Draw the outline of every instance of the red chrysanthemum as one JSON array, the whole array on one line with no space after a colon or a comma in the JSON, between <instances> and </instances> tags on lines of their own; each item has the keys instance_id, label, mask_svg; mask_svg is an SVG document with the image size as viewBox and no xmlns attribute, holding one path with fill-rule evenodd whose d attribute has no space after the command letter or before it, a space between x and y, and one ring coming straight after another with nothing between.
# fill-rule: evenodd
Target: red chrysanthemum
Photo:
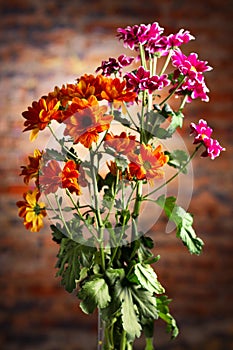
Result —
<instances>
[{"instance_id":1,"label":"red chrysanthemum","mask_svg":"<svg viewBox=\"0 0 233 350\"><path fill-rule=\"evenodd\" d=\"M66 128L63 135L69 135L74 139L74 143L80 143L84 145L84 147L89 148L91 147L93 142L97 142L99 137L99 133L108 129L113 118L113 116L109 115L103 115L107 110L106 106L93 105L82 110L76 113L69 118L64 121Z\"/></svg>"},{"instance_id":2,"label":"red chrysanthemum","mask_svg":"<svg viewBox=\"0 0 233 350\"><path fill-rule=\"evenodd\" d=\"M32 107L28 107L28 110L22 113L23 117L27 120L24 123L25 129L22 131L25 131L32 130L30 136L30 141L32 141L37 137L40 130L44 130L51 121L51 120L60 118L60 109L59 111L60 102L55 98L51 99L47 99L45 96L45 98L41 98L38 102L34 101L32 104Z\"/></svg>"},{"instance_id":3,"label":"red chrysanthemum","mask_svg":"<svg viewBox=\"0 0 233 350\"><path fill-rule=\"evenodd\" d=\"M37 149L35 149L33 155L28 155L29 163L27 166L21 166L22 171L21 171L20 175L24 176L24 181L28 186L29 181L34 178L36 179L36 184L38 184L38 180L39 174L40 164L43 153L43 151L41 152Z\"/></svg>"}]
</instances>

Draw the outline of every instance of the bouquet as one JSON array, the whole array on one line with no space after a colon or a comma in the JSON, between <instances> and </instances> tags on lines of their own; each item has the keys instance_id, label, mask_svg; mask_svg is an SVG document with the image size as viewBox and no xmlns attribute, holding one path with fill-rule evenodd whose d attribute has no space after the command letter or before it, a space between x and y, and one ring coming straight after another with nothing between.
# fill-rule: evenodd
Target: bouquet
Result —
<instances>
[{"instance_id":1,"label":"bouquet","mask_svg":"<svg viewBox=\"0 0 233 350\"><path fill-rule=\"evenodd\" d=\"M212 70L207 61L199 60L197 53L184 54L180 48L194 38L189 31L182 29L176 34L164 35L164 28L156 22L147 25L143 24L118 28L117 36L124 46L133 52L133 56L122 55L103 61L93 74L85 74L72 83L67 83L43 96L22 113L24 120L24 131L30 131L31 142L45 129L49 129L51 136L44 150L36 149L28 158L28 164L21 167L21 175L29 188L22 200L17 202L19 216L23 219L25 228L36 233L42 228L45 217L49 217L53 240L59 245L56 268L62 284L69 293L76 291L83 313L90 314L98 309L98 349L133 349L135 338L145 335L145 350L154 349L153 333L155 320L162 319L174 339L178 334L178 327L169 310L170 301L154 269L160 255L154 255L154 242L147 233L163 211L170 222L174 223L177 237L192 254L200 255L204 242L197 236L193 226L193 216L177 203L177 197L167 195L167 186L181 174L185 174L195 154L214 159L225 149L212 136L213 131L203 118L198 123L190 122L190 132L194 144L192 153L170 146L166 148L167 141L178 135L183 125L185 105L197 99L208 102L208 90L203 73Z\"/></svg>"}]
</instances>

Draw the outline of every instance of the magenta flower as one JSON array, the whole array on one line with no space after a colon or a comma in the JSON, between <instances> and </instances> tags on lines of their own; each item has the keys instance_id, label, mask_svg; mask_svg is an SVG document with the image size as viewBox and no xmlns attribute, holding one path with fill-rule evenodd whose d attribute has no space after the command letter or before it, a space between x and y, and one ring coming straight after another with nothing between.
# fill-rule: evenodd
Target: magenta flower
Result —
<instances>
[{"instance_id":1,"label":"magenta flower","mask_svg":"<svg viewBox=\"0 0 233 350\"><path fill-rule=\"evenodd\" d=\"M141 66L140 66L136 72L126 73L125 78L127 82L127 88L133 89L137 92L142 91L148 89L149 93L151 93L156 90L160 90L164 87L169 85L170 81L167 79L167 75L165 74L164 74L160 76L157 75L150 77L150 72L146 70Z\"/></svg>"},{"instance_id":2,"label":"magenta flower","mask_svg":"<svg viewBox=\"0 0 233 350\"><path fill-rule=\"evenodd\" d=\"M152 76L142 83L142 85L144 89L148 89L148 92L151 94L153 91L158 90L162 90L162 89L170 84L170 82L167 78L167 76L168 75L164 74L160 76L158 75Z\"/></svg>"},{"instance_id":3,"label":"magenta flower","mask_svg":"<svg viewBox=\"0 0 233 350\"><path fill-rule=\"evenodd\" d=\"M186 102L190 103L191 101L195 99L200 98L202 101L207 102L209 101L209 96L206 94L210 91L209 90L205 83L204 78L203 78L201 82L194 80L189 79L185 81L184 82L179 89L177 89L176 93L178 94L187 95L188 97Z\"/></svg>"},{"instance_id":4,"label":"magenta flower","mask_svg":"<svg viewBox=\"0 0 233 350\"><path fill-rule=\"evenodd\" d=\"M126 48L130 48L131 50L138 49L139 44L145 45L148 41L148 40L152 38L156 38L158 36L162 33L164 29L160 27L158 23L156 22L147 25L143 24L131 26L127 26L126 28L118 28L117 30L118 34L117 35L119 39L119 40L123 40L124 45Z\"/></svg>"},{"instance_id":5,"label":"magenta flower","mask_svg":"<svg viewBox=\"0 0 233 350\"><path fill-rule=\"evenodd\" d=\"M192 123L190 124L191 132L194 136L194 144L196 144L205 139L210 137L213 131L209 126L208 126L206 121L202 119L200 119L198 123L199 124Z\"/></svg>"},{"instance_id":6,"label":"magenta flower","mask_svg":"<svg viewBox=\"0 0 233 350\"><path fill-rule=\"evenodd\" d=\"M206 148L204 152L202 154L203 158L208 156L212 159L214 159L218 156L219 156L221 151L225 151L225 148L222 147L217 140L210 137L213 131L208 125L206 121L202 119L200 119L198 123L199 124L192 123L190 124L191 132L194 136L194 144L202 143L205 147Z\"/></svg>"},{"instance_id":7,"label":"magenta flower","mask_svg":"<svg viewBox=\"0 0 233 350\"><path fill-rule=\"evenodd\" d=\"M195 37L191 35L189 31L184 31L184 29L180 29L180 30L178 33L167 36L167 49L172 49L177 48L183 44L185 44L189 42L190 40L194 40L195 38Z\"/></svg>"},{"instance_id":8,"label":"magenta flower","mask_svg":"<svg viewBox=\"0 0 233 350\"><path fill-rule=\"evenodd\" d=\"M125 55L126 54L123 54L119 56L118 59L118 63L121 68L124 67L128 66L129 65L134 61L134 57L130 57Z\"/></svg>"},{"instance_id":9,"label":"magenta flower","mask_svg":"<svg viewBox=\"0 0 233 350\"><path fill-rule=\"evenodd\" d=\"M189 77L191 79L193 79L201 81L202 79L202 73L206 71L209 71L213 68L209 66L207 61L202 61L198 59L198 55L196 53L192 53L188 56L184 55L180 50L175 50L172 56L172 62L175 67L177 67L182 74Z\"/></svg>"},{"instance_id":10,"label":"magenta flower","mask_svg":"<svg viewBox=\"0 0 233 350\"><path fill-rule=\"evenodd\" d=\"M123 54L118 57L118 61L114 58L110 57L108 61L102 61L102 64L96 69L96 73L101 70L102 70L102 75L109 76L112 74L116 74L118 72L121 76L122 70L122 68L131 64L134 59L134 57L127 57L127 56Z\"/></svg>"},{"instance_id":11,"label":"magenta flower","mask_svg":"<svg viewBox=\"0 0 233 350\"><path fill-rule=\"evenodd\" d=\"M203 153L202 154L203 157L208 156L213 160L214 159L218 156L219 156L221 151L225 151L225 148L222 147L216 139L208 138L210 139L206 139L206 142L205 140L204 144L206 147L206 151Z\"/></svg>"},{"instance_id":12,"label":"magenta flower","mask_svg":"<svg viewBox=\"0 0 233 350\"><path fill-rule=\"evenodd\" d=\"M168 54L167 45L167 37L165 36L160 36L158 37L149 39L147 44L146 49L145 47L146 52L153 55L164 56Z\"/></svg>"},{"instance_id":13,"label":"magenta flower","mask_svg":"<svg viewBox=\"0 0 233 350\"><path fill-rule=\"evenodd\" d=\"M150 72L146 70L141 66L140 66L137 71L129 73L128 73L124 76L127 82L127 88L132 89L130 88L134 88L137 93L139 90L143 90L145 89L143 85L144 82L147 81L150 76Z\"/></svg>"}]
</instances>

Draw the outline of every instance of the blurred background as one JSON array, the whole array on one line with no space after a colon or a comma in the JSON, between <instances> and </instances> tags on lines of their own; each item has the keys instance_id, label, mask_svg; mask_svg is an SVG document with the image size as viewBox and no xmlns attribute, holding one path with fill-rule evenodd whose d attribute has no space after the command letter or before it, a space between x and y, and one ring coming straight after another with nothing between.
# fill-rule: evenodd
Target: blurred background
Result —
<instances>
[{"instance_id":1,"label":"blurred background","mask_svg":"<svg viewBox=\"0 0 233 350\"><path fill-rule=\"evenodd\" d=\"M165 30L165 34L175 33L181 28L189 30L197 39L183 48L188 52L197 52L200 59L207 60L214 70L205 76L210 91L210 103L195 101L185 109L185 131L183 136L188 149L193 147L188 136L190 122L205 118L215 130L214 135L227 150L214 161L198 158L193 161L194 173L193 196L188 210L195 215L195 229L205 243L203 254L199 257L190 255L175 237L175 233L164 234L165 222L161 219L150 232L156 244L154 253L162 255L156 266L159 278L164 285L167 293L173 301L170 306L180 328L180 336L171 342L162 322L157 322L155 334L157 350L228 350L233 349L233 290L232 187L232 109L232 91L233 3L229 0L200 0L192 1L176 0L148 1L116 0L63 1L53 0L0 0L0 109L0 253L0 350L87 350L96 348L97 315L88 316L81 313L75 293L71 295L64 291L55 275L57 247L51 239L48 224L41 233L31 233L26 231L17 215L16 201L21 199L24 189L22 179L18 176L21 165L25 164L27 156L36 147L43 148L46 143L46 131L42 132L33 145L28 142L29 133L22 133L23 121L21 114L34 101L63 83L72 82L83 73L93 73L101 61L126 52L115 37L117 27L157 21ZM143 349L143 339L137 341L137 349Z\"/></svg>"}]
</instances>

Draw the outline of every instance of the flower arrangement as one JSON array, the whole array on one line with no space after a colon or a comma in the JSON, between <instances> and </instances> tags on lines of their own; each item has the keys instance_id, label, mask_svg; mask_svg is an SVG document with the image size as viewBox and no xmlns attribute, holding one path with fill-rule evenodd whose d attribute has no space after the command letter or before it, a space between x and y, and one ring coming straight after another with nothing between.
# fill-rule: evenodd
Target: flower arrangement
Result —
<instances>
[{"instance_id":1,"label":"flower arrangement","mask_svg":"<svg viewBox=\"0 0 233 350\"><path fill-rule=\"evenodd\" d=\"M25 184L30 186L22 201L18 201L19 215L23 220L26 229L37 232L42 228L46 215L50 217L53 239L59 246L56 269L63 286L70 293L76 289L82 311L88 314L98 310L99 320L98 349L132 349L135 339L143 333L146 341L145 350L154 349L153 340L154 321L160 318L165 321L172 338L178 336L178 327L169 310L170 299L165 295L165 289L159 281L154 266L160 257L153 254L153 241L144 230L145 221L140 221L145 213L143 209L149 203L162 210L176 226L176 235L188 249L191 254L200 254L204 243L194 232L192 215L179 205L175 196L167 196L161 191L180 174L185 174L192 159L202 149L201 156L215 159L224 149L212 136L212 130L202 118L197 124L190 122L190 133L194 138L194 149L191 155L182 150L164 148L165 141L172 138L183 125L185 104L198 99L208 102L208 89L205 82L204 73L212 69L206 61L201 61L196 53L185 55L179 48L195 38L188 31L182 29L176 34L164 35L164 29L156 22L147 25L143 24L118 28L117 36L124 46L134 52L134 56L129 57L124 54L101 63L94 74L84 74L74 83L68 83L35 101L23 112L25 131L30 131L31 142L46 128L50 130L51 137L45 150L35 150L33 155L29 155L27 165L20 167ZM165 181L165 174L169 168L176 172ZM155 220L153 212L149 219L151 226ZM175 110L173 104L179 104Z\"/></svg>"}]
</instances>

